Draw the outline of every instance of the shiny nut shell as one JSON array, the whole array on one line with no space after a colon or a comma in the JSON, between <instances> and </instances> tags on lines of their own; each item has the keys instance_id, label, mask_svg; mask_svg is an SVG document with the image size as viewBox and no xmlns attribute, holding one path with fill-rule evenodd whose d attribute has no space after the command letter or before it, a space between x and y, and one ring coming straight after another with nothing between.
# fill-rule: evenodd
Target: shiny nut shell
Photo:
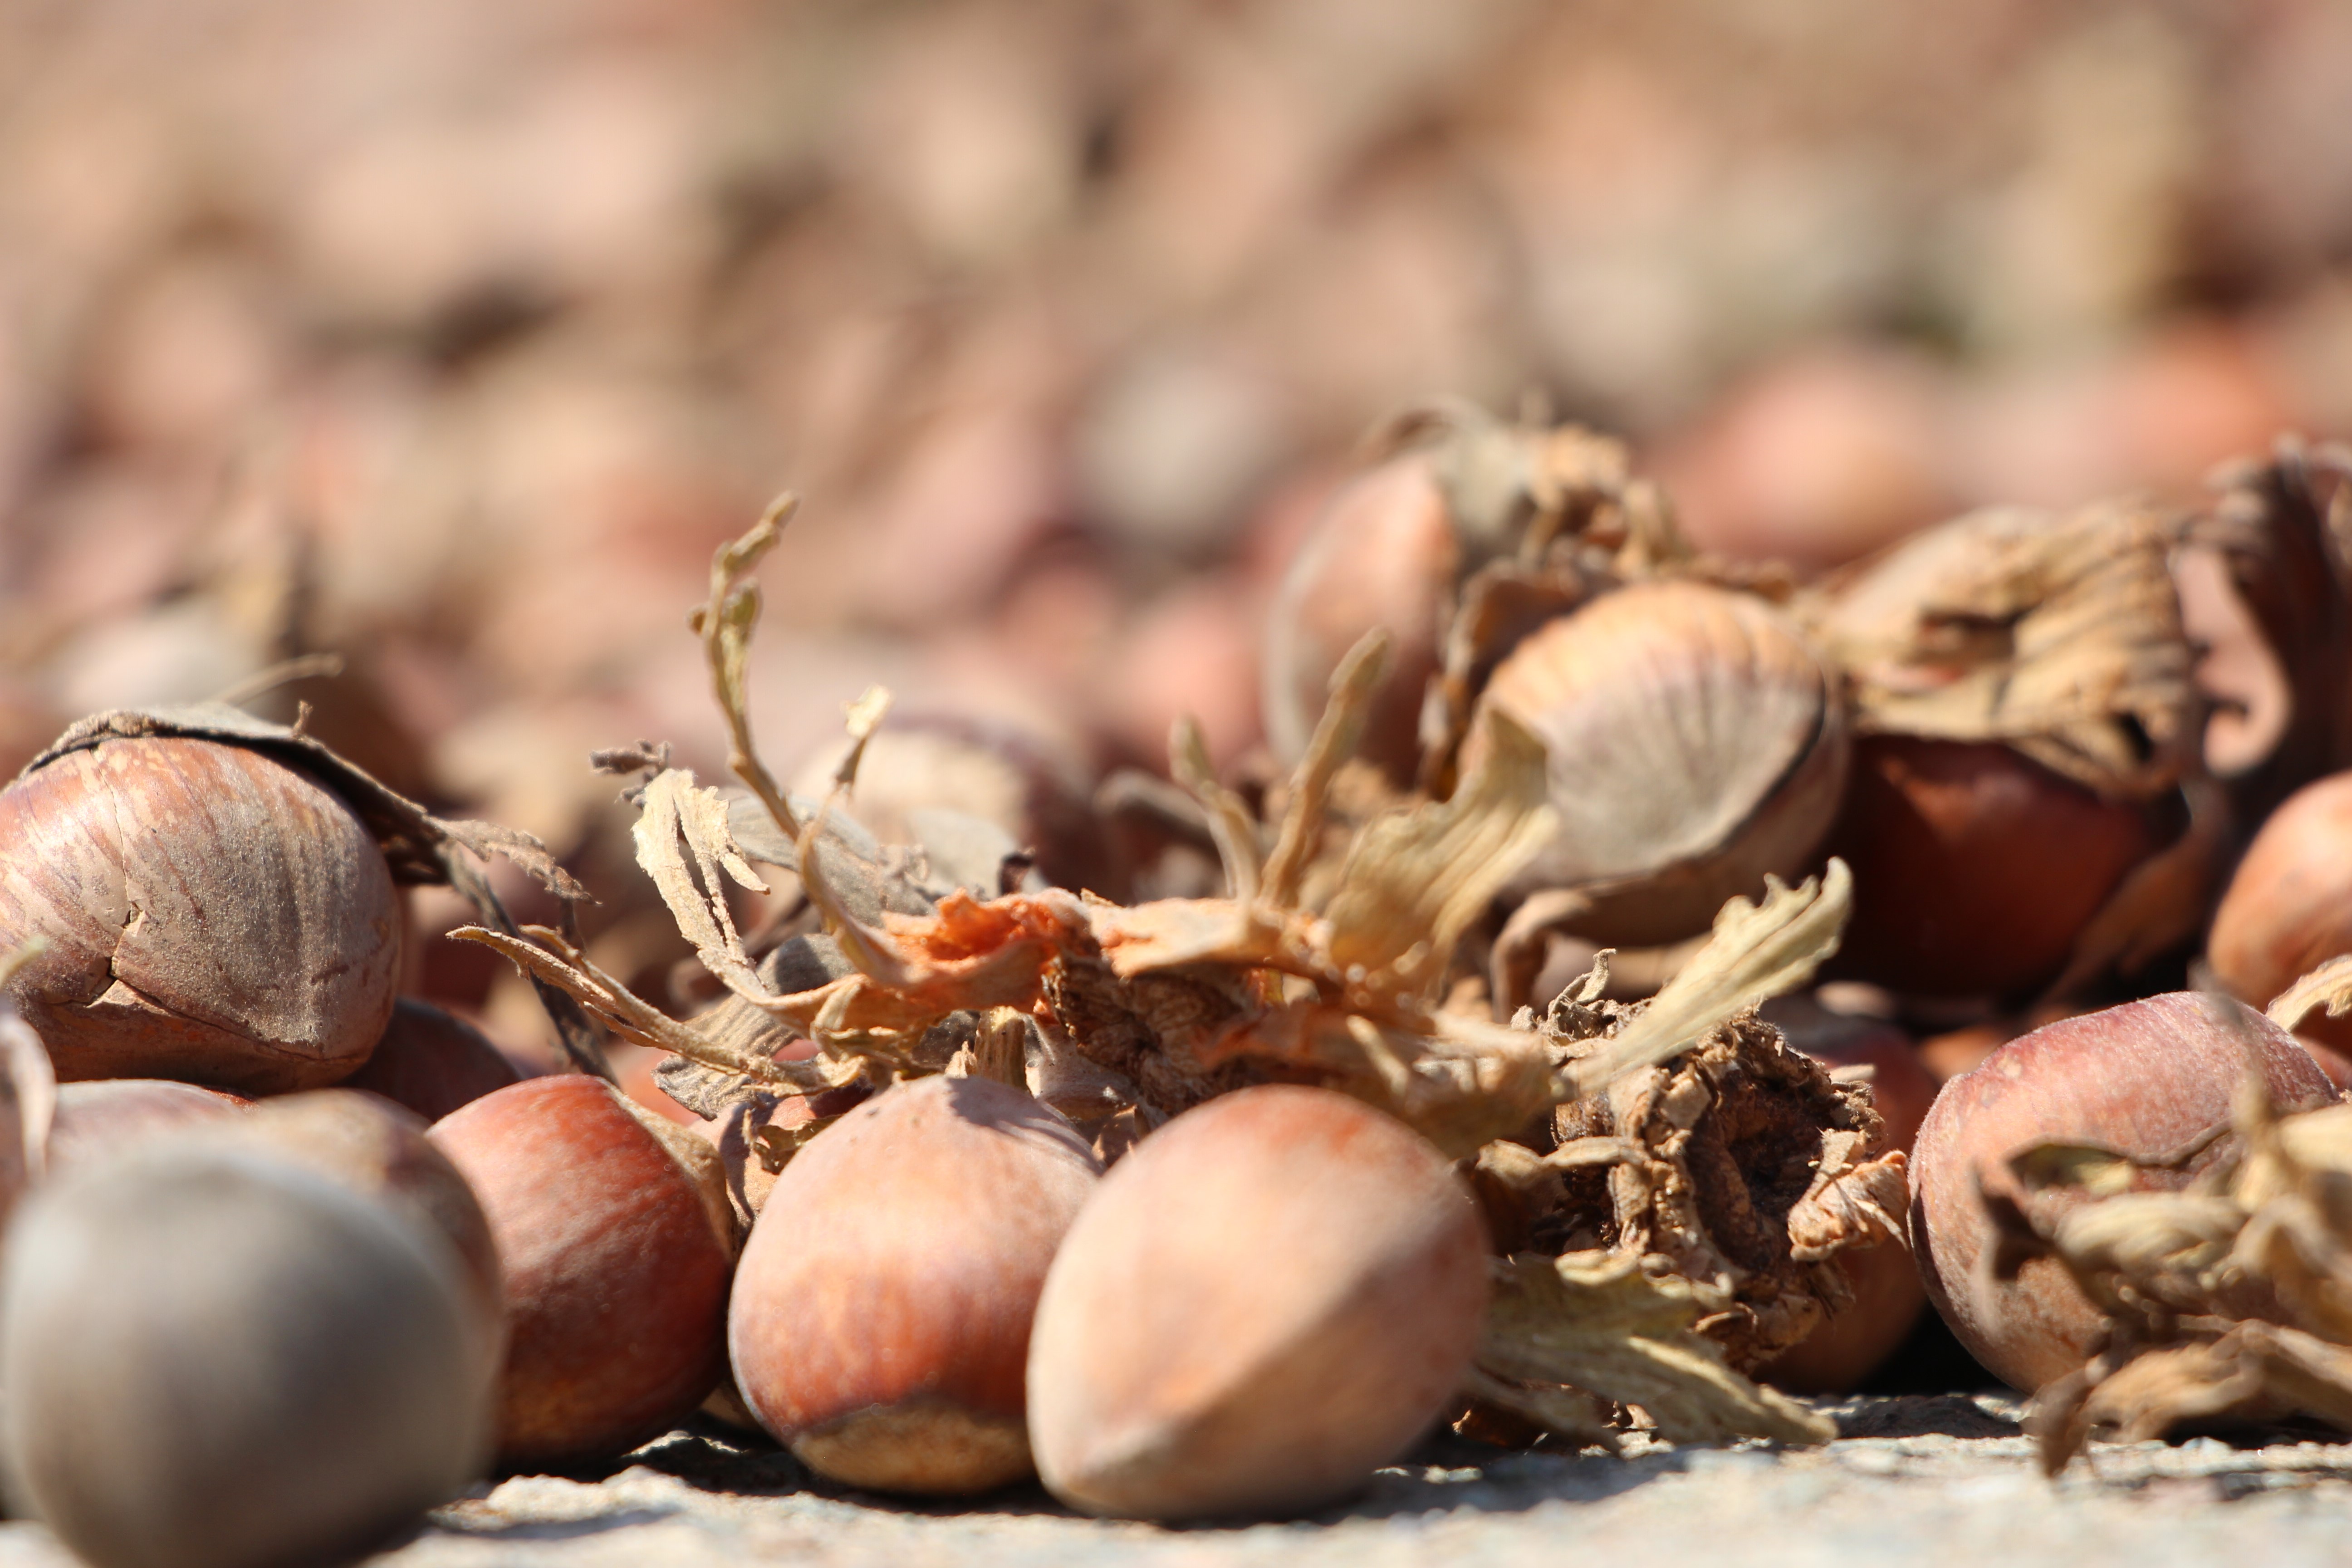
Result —
<instances>
[{"instance_id":1,"label":"shiny nut shell","mask_svg":"<svg viewBox=\"0 0 2352 1568\"><path fill-rule=\"evenodd\" d=\"M1033 1333L1028 1375L1029 1426L1040 1475L1057 1498L1092 1513L1168 1520L1286 1513L1326 1504L1358 1488L1428 1429L1462 1382L1483 1321L1488 1289L1486 1233L1468 1188L1436 1148L1393 1119L1328 1089L1267 1085L1223 1095L1171 1121L1113 1167L1066 1239L1048 1278Z\"/></svg>"},{"instance_id":2,"label":"shiny nut shell","mask_svg":"<svg viewBox=\"0 0 2352 1568\"><path fill-rule=\"evenodd\" d=\"M661 1135L601 1079L577 1075L529 1079L474 1101L432 1127L429 1136L465 1177L488 1220L504 1276L509 1340L500 1386L498 1451L509 1464L545 1463L621 1453L690 1413L715 1386L723 1370L724 1317L732 1258L731 1221L709 1146L680 1130L675 1142ZM678 1145L690 1144L710 1163L709 1185L681 1160Z\"/></svg>"},{"instance_id":3,"label":"shiny nut shell","mask_svg":"<svg viewBox=\"0 0 2352 1568\"><path fill-rule=\"evenodd\" d=\"M254 751L200 739L114 739L61 756L0 792L0 947L13 949L37 935L49 946L10 981L9 993L50 1050L60 1079L142 1076L180 1079L255 1094L325 1086L364 1062L389 1017L401 959L400 914L389 868L367 830L341 801L307 776Z\"/></svg>"},{"instance_id":4,"label":"shiny nut shell","mask_svg":"<svg viewBox=\"0 0 2352 1568\"><path fill-rule=\"evenodd\" d=\"M849 1484L883 1489L951 1494L979 1492L1030 1474L1023 1384L1036 1300L1062 1237L1097 1184L1100 1168L1087 1144L1058 1116L1022 1091L982 1078L929 1078L897 1086L853 1110L795 1156L778 1177L743 1253L730 1309L730 1350L740 1392L761 1424L819 1472Z\"/></svg>"}]
</instances>

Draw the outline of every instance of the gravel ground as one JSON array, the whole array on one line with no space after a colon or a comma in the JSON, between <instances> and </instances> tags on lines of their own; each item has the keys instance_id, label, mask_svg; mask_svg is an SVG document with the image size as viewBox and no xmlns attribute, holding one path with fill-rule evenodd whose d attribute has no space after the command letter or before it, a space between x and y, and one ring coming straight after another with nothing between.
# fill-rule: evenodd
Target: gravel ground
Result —
<instances>
[{"instance_id":1,"label":"gravel ground","mask_svg":"<svg viewBox=\"0 0 2352 1568\"><path fill-rule=\"evenodd\" d=\"M2099 1447L2056 1484L2040 1477L2007 1401L1955 1396L1857 1399L1832 1405L1847 1435L1823 1450L1654 1448L1624 1458L1497 1453L1444 1437L1389 1472L1353 1507L1300 1522L1179 1530L1078 1519L1034 1489L1004 1495L981 1509L907 1509L815 1486L788 1456L740 1447L709 1427L678 1432L641 1450L604 1479L516 1476L436 1513L424 1531L373 1562L393 1568L646 1568L713 1563L1078 1568L1114 1562L1143 1568L1309 1568L1445 1563L1554 1565L1639 1552L1651 1563L1722 1565L2112 1564L2147 1568L2236 1561L2274 1568L2352 1561L2352 1445L2286 1440L2239 1448L2214 1439ZM60 1565L71 1561L37 1525L0 1526L0 1568Z\"/></svg>"}]
</instances>

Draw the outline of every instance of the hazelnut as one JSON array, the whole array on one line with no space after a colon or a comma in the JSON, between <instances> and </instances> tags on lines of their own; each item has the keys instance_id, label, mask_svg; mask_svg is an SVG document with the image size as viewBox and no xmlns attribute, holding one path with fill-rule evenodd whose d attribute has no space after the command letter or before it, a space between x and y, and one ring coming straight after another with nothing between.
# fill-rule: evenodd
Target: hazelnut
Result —
<instances>
[{"instance_id":1,"label":"hazelnut","mask_svg":"<svg viewBox=\"0 0 2352 1568\"><path fill-rule=\"evenodd\" d=\"M46 1169L51 1177L98 1160L120 1156L145 1147L154 1134L224 1121L238 1117L253 1104L241 1097L173 1080L132 1079L89 1080L60 1085L46 1147Z\"/></svg>"},{"instance_id":2,"label":"hazelnut","mask_svg":"<svg viewBox=\"0 0 2352 1568\"><path fill-rule=\"evenodd\" d=\"M370 1550L475 1478L488 1449L497 1325L467 1287L464 1267L439 1237L339 1184L257 1151L191 1140L79 1170L37 1193L16 1219L0 1286L0 1453L13 1502L42 1518L77 1554L98 1568L246 1568L340 1560Z\"/></svg>"},{"instance_id":3,"label":"hazelnut","mask_svg":"<svg viewBox=\"0 0 2352 1568\"><path fill-rule=\"evenodd\" d=\"M1353 479L1334 496L1287 570L1272 605L1264 651L1262 702L1268 742L1281 763L1291 763L1301 758L1328 698L1328 680L1358 640L1376 627L1390 631L1391 658L1367 716L1357 753L1402 784L1414 780L1420 753L1419 721L1425 687L1440 668L1460 551L1429 452L1403 454Z\"/></svg>"},{"instance_id":4,"label":"hazelnut","mask_svg":"<svg viewBox=\"0 0 2352 1568\"><path fill-rule=\"evenodd\" d=\"M1831 851L1847 860L1854 874L1854 913L1832 971L1911 993L1934 995L2012 994L2049 983L2064 966L2082 931L2130 869L2158 847L2147 810L2130 802L2106 800L2005 745L1887 734L1857 741L1853 774Z\"/></svg>"},{"instance_id":5,"label":"hazelnut","mask_svg":"<svg viewBox=\"0 0 2352 1568\"><path fill-rule=\"evenodd\" d=\"M1759 1379L1792 1393L1840 1393L1856 1386L1896 1352L1926 1308L1925 1291L1908 1248L1892 1240L1840 1253L1831 1262L1844 1272L1853 1300L1813 1330L1805 1339L1757 1370ZM1874 1107L1884 1121L1886 1147L1908 1152L1938 1089L1906 1033L1890 1024L1864 1016L1837 1014L1799 996L1765 1004L1763 1016L1781 1028L1790 1047L1836 1069L1867 1067Z\"/></svg>"},{"instance_id":6,"label":"hazelnut","mask_svg":"<svg viewBox=\"0 0 2352 1568\"><path fill-rule=\"evenodd\" d=\"M428 1136L465 1177L487 1215L503 1274L509 1341L499 1394L498 1454L510 1467L618 1455L691 1413L722 1373L724 1321L735 1235L715 1156L704 1141L638 1110L600 1079L572 1075L527 1079L475 1100L433 1126Z\"/></svg>"},{"instance_id":7,"label":"hazelnut","mask_svg":"<svg viewBox=\"0 0 2352 1568\"><path fill-rule=\"evenodd\" d=\"M61 1080L153 1075L256 1093L326 1086L364 1062L389 1018L400 961L401 915L390 871L370 832L338 796L305 773L251 749L187 737L113 738L54 757L0 793L0 949L44 938L47 949L16 973L6 990L49 1049Z\"/></svg>"},{"instance_id":8,"label":"hazelnut","mask_svg":"<svg viewBox=\"0 0 2352 1568\"><path fill-rule=\"evenodd\" d=\"M1921 1128L1912 1162L1912 1247L1931 1300L1971 1355L2011 1385L2028 1392L2083 1366L2105 1321L2053 1258L2030 1259L2012 1282L1998 1282L1989 1271L1993 1226L1979 1193L2016 1199L2021 1193L2006 1161L2025 1148L2046 1142L2090 1142L2142 1162L2178 1161L2174 1168L2144 1171L2145 1184L2176 1189L2232 1151L2231 1100L2251 1068L2259 1067L2273 1101L2284 1111L2334 1103L2336 1093L2309 1056L2269 1019L2227 996L2176 992L2053 1022L2001 1046L1977 1068L1946 1083ZM2046 1194L2036 1205L2068 1201Z\"/></svg>"},{"instance_id":9,"label":"hazelnut","mask_svg":"<svg viewBox=\"0 0 2352 1568\"><path fill-rule=\"evenodd\" d=\"M1048 1275L1032 1337L1027 1382L1030 1434L1041 1479L1058 1499L1091 1513L1166 1520L1293 1513L1340 1499L1408 1448L1442 1414L1467 1373L1489 1293L1486 1234L1469 1188L1437 1148L1387 1115L1328 1089L1280 1085L1245 1088L1175 1117L1113 1167L1070 1231Z\"/></svg>"},{"instance_id":10,"label":"hazelnut","mask_svg":"<svg viewBox=\"0 0 2352 1568\"><path fill-rule=\"evenodd\" d=\"M408 1215L440 1235L457 1255L493 1321L503 1311L499 1261L487 1218L471 1189L447 1157L430 1142L425 1123L412 1112L368 1092L334 1089L264 1100L221 1131L223 1134L339 1183Z\"/></svg>"},{"instance_id":11,"label":"hazelnut","mask_svg":"<svg viewBox=\"0 0 2352 1568\"><path fill-rule=\"evenodd\" d=\"M2257 1008L2266 1005L2302 975L2352 950L2352 857L2345 852L2352 838L2352 773L2344 773L2307 784L2283 803L2253 837L2215 912L2206 952L2214 977L2231 994ZM2315 1013L2298 1027L2332 1056L2352 1048L2352 1019Z\"/></svg>"},{"instance_id":12,"label":"hazelnut","mask_svg":"<svg viewBox=\"0 0 2352 1568\"><path fill-rule=\"evenodd\" d=\"M1592 907L1561 928L1605 943L1653 947L1705 931L1727 899L1759 896L1768 872L1794 880L1811 862L1837 814L1850 748L1836 681L1787 619L1761 599L1687 581L1632 585L1541 626L1496 667L1479 700L1511 714L1547 744L1551 803L1562 824L1554 840L1513 881L1518 894L1555 889L1582 890ZM1463 763L1475 767L1475 731Z\"/></svg>"},{"instance_id":13,"label":"hazelnut","mask_svg":"<svg viewBox=\"0 0 2352 1568\"><path fill-rule=\"evenodd\" d=\"M977 1493L1031 1474L1024 1382L1037 1299L1060 1240L1096 1186L1100 1168L1090 1148L1062 1118L1021 1090L985 1079L933 1077L899 1084L851 1110L795 1156L777 1177L743 1253L729 1312L729 1344L739 1391L759 1423L817 1472L848 1484L886 1490L946 1494Z\"/></svg>"},{"instance_id":14,"label":"hazelnut","mask_svg":"<svg viewBox=\"0 0 2352 1568\"><path fill-rule=\"evenodd\" d=\"M343 1087L369 1090L411 1110L429 1123L481 1097L522 1079L517 1068L478 1029L436 1006L411 997L398 997L384 1032L363 1067L343 1081Z\"/></svg>"}]
</instances>

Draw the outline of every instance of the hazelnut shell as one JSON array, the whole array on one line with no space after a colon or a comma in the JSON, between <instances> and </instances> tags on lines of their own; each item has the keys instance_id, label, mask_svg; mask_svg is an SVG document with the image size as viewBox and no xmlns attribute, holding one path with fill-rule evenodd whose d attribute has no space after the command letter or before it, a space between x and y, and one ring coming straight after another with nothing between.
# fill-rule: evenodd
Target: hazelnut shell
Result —
<instances>
[{"instance_id":1,"label":"hazelnut shell","mask_svg":"<svg viewBox=\"0 0 2352 1568\"><path fill-rule=\"evenodd\" d=\"M254 750L182 736L114 738L55 756L0 792L0 947L42 938L47 949L16 973L6 989L49 1049L60 1079L163 1076L257 1094L323 1086L348 1075L365 1059L389 1018L400 961L401 916L389 868L369 831L339 797L309 776Z\"/></svg>"},{"instance_id":2,"label":"hazelnut shell","mask_svg":"<svg viewBox=\"0 0 2352 1568\"><path fill-rule=\"evenodd\" d=\"M1440 1151L1400 1122L1332 1090L1292 1086L1259 1086L1216 1098L1169 1122L1112 1168L1070 1232L1048 1276L1032 1338L1028 1373L1029 1428L1041 1478L1058 1499L1091 1513L1167 1520L1283 1514L1314 1509L1353 1491L1429 1428L1462 1383L1481 1328L1489 1288L1486 1233L1469 1189Z\"/></svg>"},{"instance_id":3,"label":"hazelnut shell","mask_svg":"<svg viewBox=\"0 0 2352 1568\"><path fill-rule=\"evenodd\" d=\"M667 1136L601 1079L572 1075L528 1079L471 1102L431 1128L430 1138L467 1180L487 1215L502 1268L509 1341L500 1383L498 1451L512 1467L591 1458L621 1453L691 1413L722 1373L724 1320L734 1240L715 1158L702 1140L674 1127Z\"/></svg>"},{"instance_id":4,"label":"hazelnut shell","mask_svg":"<svg viewBox=\"0 0 2352 1568\"><path fill-rule=\"evenodd\" d=\"M792 1159L776 1180L743 1252L729 1313L729 1346L739 1391L760 1424L818 1472L848 1484L887 1490L950 1494L975 1493L1028 1476L1032 1468L1024 1425L1025 1370L1036 1300L1061 1239L1096 1186L1101 1168L1088 1146L1061 1117L1022 1091L986 1079L934 1077L899 1084L849 1111Z\"/></svg>"},{"instance_id":5,"label":"hazelnut shell","mask_svg":"<svg viewBox=\"0 0 2352 1568\"><path fill-rule=\"evenodd\" d=\"M1977 1068L1947 1082L1922 1126L1911 1163L1913 1250L1931 1300L1962 1343L1985 1367L2016 1388L2030 1392L2084 1365L2104 1321L2053 1258L2028 1260L2013 1282L1998 1282L1989 1272L1992 1226L1977 1192L2018 1196L2008 1157L2044 1142L2088 1142L2145 1162L2170 1157L2231 1120L2233 1098L2251 1064L2258 1064L2274 1102L2285 1111L2334 1103L2336 1092L2306 1052L2268 1019L2227 996L2174 992L2054 1022L2002 1045ZM2177 1189L2229 1152L2235 1140L2226 1133L2178 1171L2147 1171L2141 1179L2151 1187ZM2061 1213L2053 1194L2034 1199L2038 1215Z\"/></svg>"}]
</instances>

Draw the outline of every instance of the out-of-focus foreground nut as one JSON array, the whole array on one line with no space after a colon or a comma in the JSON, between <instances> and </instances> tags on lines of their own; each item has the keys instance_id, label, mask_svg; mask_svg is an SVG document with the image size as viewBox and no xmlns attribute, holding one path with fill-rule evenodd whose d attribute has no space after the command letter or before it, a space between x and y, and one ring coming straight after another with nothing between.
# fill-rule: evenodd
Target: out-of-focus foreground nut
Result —
<instances>
[{"instance_id":1,"label":"out-of-focus foreground nut","mask_svg":"<svg viewBox=\"0 0 2352 1568\"><path fill-rule=\"evenodd\" d=\"M16 973L7 990L49 1049L60 1079L147 1076L179 1079L256 1094L324 1086L347 1076L366 1059L389 1018L401 962L401 916L390 871L369 831L342 802L311 778L255 751L194 738L111 739L57 758L0 792L0 949L43 938L47 949Z\"/></svg>"},{"instance_id":2,"label":"out-of-focus foreground nut","mask_svg":"<svg viewBox=\"0 0 2352 1568\"><path fill-rule=\"evenodd\" d=\"M1033 1468L1024 1424L1024 1376L1035 1306L1055 1252L1100 1175L1095 1154L1063 1119L1022 1091L982 1078L929 1078L897 1086L852 1110L795 1156L777 1178L743 1254L730 1309L730 1352L740 1392L762 1426L816 1471L850 1485L946 1495L979 1492L1027 1476Z\"/></svg>"},{"instance_id":3,"label":"out-of-focus foreground nut","mask_svg":"<svg viewBox=\"0 0 2352 1568\"><path fill-rule=\"evenodd\" d=\"M1349 1493L1428 1429L1465 1375L1488 1298L1487 1241L1473 1196L1442 1153L1401 1123L1337 1092L1268 1085L1235 1091L1181 1115L1114 1166L1076 1221L1049 1274L1032 1339L1028 1374L1030 1433L1041 1478L1059 1499L1092 1513L1168 1520L1286 1513L1314 1508Z\"/></svg>"},{"instance_id":4,"label":"out-of-focus foreground nut","mask_svg":"<svg viewBox=\"0 0 2352 1568\"><path fill-rule=\"evenodd\" d=\"M735 1238L720 1177L709 1145L679 1129L660 1130L599 1079L563 1076L529 1079L474 1101L434 1126L428 1135L467 1181L488 1219L504 1278L509 1338L500 1389L498 1448L502 1462L517 1466L616 1455L682 1418L709 1394L722 1372L724 1320Z\"/></svg>"},{"instance_id":5,"label":"out-of-focus foreground nut","mask_svg":"<svg viewBox=\"0 0 2352 1568\"><path fill-rule=\"evenodd\" d=\"M77 1553L99 1568L277 1568L354 1556L466 1486L488 1457L497 1332L457 1257L436 1236L343 1186L257 1151L189 1142L90 1167L39 1191L16 1220L0 1292L0 1447L13 1501L42 1517Z\"/></svg>"}]
</instances>

